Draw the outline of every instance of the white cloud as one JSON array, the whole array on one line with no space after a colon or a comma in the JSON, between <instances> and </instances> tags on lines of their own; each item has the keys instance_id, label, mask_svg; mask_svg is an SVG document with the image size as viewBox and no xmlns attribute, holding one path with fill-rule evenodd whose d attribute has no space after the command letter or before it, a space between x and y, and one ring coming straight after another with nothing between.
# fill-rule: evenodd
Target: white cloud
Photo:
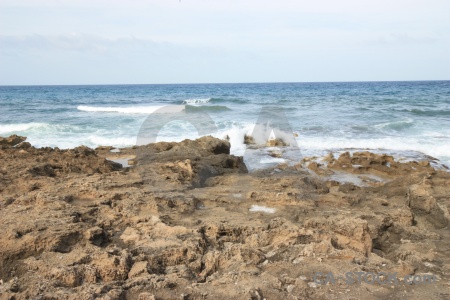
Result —
<instances>
[{"instance_id":1,"label":"white cloud","mask_svg":"<svg viewBox=\"0 0 450 300\"><path fill-rule=\"evenodd\" d=\"M386 80L417 79L445 79L450 77L450 69L446 53L450 52L450 22L447 16L450 6L449 1L439 0L422 1L414 0L344 1L324 0L281 1L265 0L233 0L221 1L199 0L139 0L125 1L113 0L69 1L47 0L1 0L0 5L0 84L7 82L26 83L24 75L17 70L28 70L27 74L40 73L39 80L51 83L57 80L67 83L94 83L112 80L116 83L133 80L143 83L159 82L266 81ZM92 76L84 76L84 68L89 69Z\"/></svg>"}]
</instances>

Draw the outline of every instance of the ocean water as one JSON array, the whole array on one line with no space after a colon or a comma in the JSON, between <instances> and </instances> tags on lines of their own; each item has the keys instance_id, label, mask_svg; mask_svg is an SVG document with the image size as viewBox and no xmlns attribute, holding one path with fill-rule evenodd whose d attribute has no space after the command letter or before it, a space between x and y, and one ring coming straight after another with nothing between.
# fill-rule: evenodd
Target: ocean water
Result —
<instances>
[{"instance_id":1,"label":"ocean water","mask_svg":"<svg viewBox=\"0 0 450 300\"><path fill-rule=\"evenodd\" d=\"M106 145L121 147L136 145L142 125L157 122L162 107L173 106L177 112L200 113L211 119L214 124L213 135L221 138L228 136L232 145L232 153L244 156L247 162L267 166L288 160L292 162L308 156L366 149L393 154L399 159L421 159L427 155L436 158L438 163L450 165L450 81L425 81L421 82L364 82L342 83L278 83L147 85L35 86L0 86L0 137L15 134L27 136L30 143L38 147L46 146L68 148L84 145L91 147ZM244 135L252 133L264 109L277 109L282 112L280 117L289 127L283 127L284 133L273 131L275 137L295 136L298 148L275 149L283 152L282 158L274 158L269 155L270 148L247 150L243 143ZM180 141L186 138L193 139L199 137L196 127L187 121L172 120L158 131L157 141Z\"/></svg>"}]
</instances>

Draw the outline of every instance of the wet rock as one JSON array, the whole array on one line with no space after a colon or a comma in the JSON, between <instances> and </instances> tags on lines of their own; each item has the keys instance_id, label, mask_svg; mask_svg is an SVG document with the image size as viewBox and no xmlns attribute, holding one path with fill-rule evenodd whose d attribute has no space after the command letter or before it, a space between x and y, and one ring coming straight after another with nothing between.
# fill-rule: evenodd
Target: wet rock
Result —
<instances>
[{"instance_id":1,"label":"wet rock","mask_svg":"<svg viewBox=\"0 0 450 300\"><path fill-rule=\"evenodd\" d=\"M287 144L283 139L270 139L266 142L266 146L269 147L278 147L289 146L288 142Z\"/></svg>"},{"instance_id":2,"label":"wet rock","mask_svg":"<svg viewBox=\"0 0 450 300\"><path fill-rule=\"evenodd\" d=\"M244 135L244 139L243 143L247 145L250 145L255 144L254 138L251 136L246 134Z\"/></svg>"}]
</instances>

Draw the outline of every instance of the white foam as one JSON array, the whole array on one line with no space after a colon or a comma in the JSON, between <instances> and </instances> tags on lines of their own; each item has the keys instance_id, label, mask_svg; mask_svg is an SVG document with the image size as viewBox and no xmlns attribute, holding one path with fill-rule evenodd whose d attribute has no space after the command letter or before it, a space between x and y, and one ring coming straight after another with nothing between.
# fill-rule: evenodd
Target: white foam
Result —
<instances>
[{"instance_id":1,"label":"white foam","mask_svg":"<svg viewBox=\"0 0 450 300\"><path fill-rule=\"evenodd\" d=\"M364 139L343 139L335 137L325 137L321 138L307 137L304 136L297 139L300 149L330 149L337 148L344 149L348 148L369 149L382 149L402 151L416 151L428 154L429 155L438 157L441 156L447 156L450 152L450 142L445 144L443 143L434 143L431 141L427 141L419 137L415 138L411 137L393 137Z\"/></svg>"},{"instance_id":2,"label":"white foam","mask_svg":"<svg viewBox=\"0 0 450 300\"><path fill-rule=\"evenodd\" d=\"M46 127L50 125L46 123L36 123L32 122L34 123L24 123L14 124L0 125L0 134L5 134L9 133L26 131L32 129Z\"/></svg>"},{"instance_id":3,"label":"white foam","mask_svg":"<svg viewBox=\"0 0 450 300\"><path fill-rule=\"evenodd\" d=\"M280 130L276 128L272 128L269 124L254 124L251 132L250 132L256 144L262 145L266 144L267 140L280 139L289 145L294 145L296 141L295 140L293 132L285 132Z\"/></svg>"},{"instance_id":4,"label":"white foam","mask_svg":"<svg viewBox=\"0 0 450 300\"><path fill-rule=\"evenodd\" d=\"M76 108L81 111L92 112L111 112L127 114L140 114L163 113L174 113L183 111L186 107L183 105L157 106L141 106L119 107L108 107L86 106L81 105Z\"/></svg>"},{"instance_id":5,"label":"white foam","mask_svg":"<svg viewBox=\"0 0 450 300\"><path fill-rule=\"evenodd\" d=\"M87 144L93 146L91 147L104 146L111 146L120 148L129 147L135 145L136 141L135 137L118 137L112 136L108 137L104 136L92 135L87 138Z\"/></svg>"},{"instance_id":6,"label":"white foam","mask_svg":"<svg viewBox=\"0 0 450 300\"><path fill-rule=\"evenodd\" d=\"M275 213L276 209L274 208L270 208L265 206L253 205L252 205L249 210L251 212L260 212L271 213L269 214Z\"/></svg>"},{"instance_id":7,"label":"white foam","mask_svg":"<svg viewBox=\"0 0 450 300\"><path fill-rule=\"evenodd\" d=\"M378 124L374 125L374 127L379 129L383 129L391 127L399 127L411 125L414 123L414 120L410 118L405 118L404 120L400 120L389 122Z\"/></svg>"},{"instance_id":8,"label":"white foam","mask_svg":"<svg viewBox=\"0 0 450 300\"><path fill-rule=\"evenodd\" d=\"M263 164L278 164L285 163L285 160L283 158L269 157L264 157L260 159L260 163Z\"/></svg>"},{"instance_id":9,"label":"white foam","mask_svg":"<svg viewBox=\"0 0 450 300\"><path fill-rule=\"evenodd\" d=\"M231 127L221 131L214 136L221 139L228 137L231 147L230 152L235 155L243 155L246 149L246 145L244 143L244 136L250 134L254 125L250 123L239 124L241 125L233 124L232 123Z\"/></svg>"},{"instance_id":10,"label":"white foam","mask_svg":"<svg viewBox=\"0 0 450 300\"><path fill-rule=\"evenodd\" d=\"M183 104L194 105L198 105L205 104L210 102L211 98L195 98L193 99L187 99L183 101Z\"/></svg>"}]
</instances>

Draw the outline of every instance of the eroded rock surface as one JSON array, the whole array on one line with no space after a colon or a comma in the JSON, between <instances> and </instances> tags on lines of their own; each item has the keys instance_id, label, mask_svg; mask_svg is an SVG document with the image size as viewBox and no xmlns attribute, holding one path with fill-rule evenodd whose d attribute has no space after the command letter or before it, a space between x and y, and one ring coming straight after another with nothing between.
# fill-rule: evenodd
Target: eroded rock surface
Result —
<instances>
[{"instance_id":1,"label":"eroded rock surface","mask_svg":"<svg viewBox=\"0 0 450 300\"><path fill-rule=\"evenodd\" d=\"M242 158L230 155L228 142L209 137L178 143L159 143L112 152L110 146L93 149L82 147L69 150L46 148L37 149L28 145L22 137L1 138L0 158L3 162L0 171L0 299L372 299L448 299L450 278L449 237L450 173L435 170L426 162L399 163L389 156L364 152L324 158L325 164L300 163L294 166L281 165L275 168L248 173ZM399 286L360 283L351 285L339 280L335 284L321 285L314 282L315 272L341 274L359 272L397 272L399 280L408 275L434 274L438 280L432 284L410 285L400 282ZM135 166L127 168L104 158L116 155L133 159ZM366 179L356 182L345 182L346 175Z\"/></svg>"}]
</instances>

